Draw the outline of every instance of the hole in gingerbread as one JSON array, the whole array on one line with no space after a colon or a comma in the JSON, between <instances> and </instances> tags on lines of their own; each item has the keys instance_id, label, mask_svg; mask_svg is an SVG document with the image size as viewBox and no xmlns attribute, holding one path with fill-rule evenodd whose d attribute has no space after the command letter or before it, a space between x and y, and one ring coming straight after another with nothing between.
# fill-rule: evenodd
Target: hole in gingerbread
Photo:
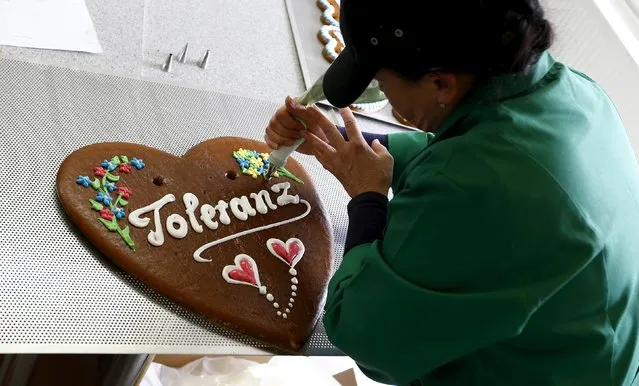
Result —
<instances>
[{"instance_id":1,"label":"hole in gingerbread","mask_svg":"<svg viewBox=\"0 0 639 386\"><path fill-rule=\"evenodd\" d=\"M225 173L225 177L226 177L231 180L235 180L237 177L237 173L234 171L230 170Z\"/></svg>"},{"instance_id":2,"label":"hole in gingerbread","mask_svg":"<svg viewBox=\"0 0 639 386\"><path fill-rule=\"evenodd\" d=\"M160 186L164 185L165 182L165 178L162 176L157 176L153 178L153 184L157 185L155 186Z\"/></svg>"}]
</instances>

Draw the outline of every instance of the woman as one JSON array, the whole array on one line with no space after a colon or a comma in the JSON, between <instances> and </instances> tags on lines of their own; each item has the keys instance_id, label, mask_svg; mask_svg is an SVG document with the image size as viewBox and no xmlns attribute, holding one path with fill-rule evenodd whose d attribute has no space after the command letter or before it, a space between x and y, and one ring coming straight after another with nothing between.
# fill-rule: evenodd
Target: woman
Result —
<instances>
[{"instance_id":1,"label":"woman","mask_svg":"<svg viewBox=\"0 0 639 386\"><path fill-rule=\"evenodd\" d=\"M353 102L374 77L395 109L422 131L375 137L361 134L350 110L340 110L347 128L341 132L314 107L302 108L289 98L266 129L266 142L275 149L302 136L307 139L299 151L314 155L343 185L352 198L348 205L349 227L344 259L329 285L324 321L328 338L376 381L402 385L639 385L639 187L637 164L619 115L602 89L588 77L554 60L548 52L553 32L537 0L372 1L342 0L341 24L347 47L326 73L324 90L328 100L340 108ZM310 129L306 131L292 117L303 119ZM391 187L394 199L386 200Z\"/></svg>"}]
</instances>

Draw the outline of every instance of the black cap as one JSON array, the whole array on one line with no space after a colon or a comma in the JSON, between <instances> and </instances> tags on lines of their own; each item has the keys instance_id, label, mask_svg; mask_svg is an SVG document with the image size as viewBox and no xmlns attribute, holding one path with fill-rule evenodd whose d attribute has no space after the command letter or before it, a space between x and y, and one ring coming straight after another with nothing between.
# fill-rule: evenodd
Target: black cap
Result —
<instances>
[{"instance_id":1,"label":"black cap","mask_svg":"<svg viewBox=\"0 0 639 386\"><path fill-rule=\"evenodd\" d=\"M478 17L468 6L463 12L453 5L459 1L395 0L391 1L371 0L341 0L340 27L345 43L345 48L331 65L325 74L323 88L326 99L334 106L342 108L352 104L373 80L377 72L382 68L392 70L409 78L417 79L434 69L463 70L464 63L472 63L471 56L476 54L478 35L467 32L477 30L477 26L473 24ZM454 27L451 22L450 17L455 17Z\"/></svg>"}]
</instances>

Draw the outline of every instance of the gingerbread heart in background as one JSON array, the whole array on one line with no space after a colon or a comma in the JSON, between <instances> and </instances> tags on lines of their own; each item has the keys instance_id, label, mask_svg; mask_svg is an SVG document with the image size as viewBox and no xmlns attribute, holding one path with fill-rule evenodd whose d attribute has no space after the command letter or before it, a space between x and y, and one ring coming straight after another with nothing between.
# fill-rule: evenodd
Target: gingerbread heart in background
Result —
<instances>
[{"instance_id":1,"label":"gingerbread heart in background","mask_svg":"<svg viewBox=\"0 0 639 386\"><path fill-rule=\"evenodd\" d=\"M65 211L76 227L104 256L166 297L214 322L243 333L279 349L296 352L306 342L318 321L333 262L332 230L311 178L295 159L289 159L285 169L268 182L262 176L268 165L268 147L262 143L242 138L226 137L206 141L194 147L180 158L153 148L129 143L101 143L82 148L69 155L59 168L56 184L59 198Z\"/></svg>"}]
</instances>

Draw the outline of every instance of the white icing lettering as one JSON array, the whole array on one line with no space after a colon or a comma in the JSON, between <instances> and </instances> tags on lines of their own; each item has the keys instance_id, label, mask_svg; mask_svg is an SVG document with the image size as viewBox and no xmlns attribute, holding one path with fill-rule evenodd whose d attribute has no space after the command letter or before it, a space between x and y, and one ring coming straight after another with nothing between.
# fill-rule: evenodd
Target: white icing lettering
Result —
<instances>
[{"instance_id":1,"label":"white icing lettering","mask_svg":"<svg viewBox=\"0 0 639 386\"><path fill-rule=\"evenodd\" d=\"M270 302L272 302L274 300L274 296L273 295L269 293L269 294L266 295L266 299Z\"/></svg>"},{"instance_id":2,"label":"white icing lettering","mask_svg":"<svg viewBox=\"0 0 639 386\"><path fill-rule=\"evenodd\" d=\"M282 313L282 317L285 319L287 319L287 315L285 312L283 315Z\"/></svg>"},{"instance_id":3,"label":"white icing lettering","mask_svg":"<svg viewBox=\"0 0 639 386\"><path fill-rule=\"evenodd\" d=\"M175 201L175 196L172 194L168 194L159 200L149 205L131 212L128 217L129 224L139 228L144 228L149 224L150 220L149 218L141 218L140 216L151 211L154 211L154 218L155 230L150 231L147 238L149 243L154 246L161 246L164 242L164 236L161 223L160 214L159 212L162 207L168 203Z\"/></svg>"},{"instance_id":4,"label":"white icing lettering","mask_svg":"<svg viewBox=\"0 0 639 386\"><path fill-rule=\"evenodd\" d=\"M208 204L204 204L200 209L201 214L200 218L208 228L212 230L216 230L219 225L217 221L213 221L216 212L215 207Z\"/></svg>"},{"instance_id":5,"label":"white icing lettering","mask_svg":"<svg viewBox=\"0 0 639 386\"><path fill-rule=\"evenodd\" d=\"M257 211L261 214L267 214L269 207L272 211L278 208L278 206L272 203L271 198L267 190L263 190L258 193L251 193L249 197L254 198Z\"/></svg>"},{"instance_id":6,"label":"white icing lettering","mask_svg":"<svg viewBox=\"0 0 639 386\"><path fill-rule=\"evenodd\" d=\"M282 315L281 311L277 311L277 315L280 316Z\"/></svg>"},{"instance_id":7,"label":"white icing lettering","mask_svg":"<svg viewBox=\"0 0 639 386\"><path fill-rule=\"evenodd\" d=\"M235 197L231 199L230 203L230 207L232 212L237 219L244 221L248 220L249 216L255 216L257 212L254 208L251 207L249 200L245 195L240 198Z\"/></svg>"},{"instance_id":8,"label":"white icing lettering","mask_svg":"<svg viewBox=\"0 0 639 386\"><path fill-rule=\"evenodd\" d=\"M290 182L282 182L284 183L279 183L272 186L271 189L274 193L281 193L281 195L277 197L277 204L280 206L285 206L291 204L297 204L301 201L298 195L292 196L287 192L290 188Z\"/></svg>"},{"instance_id":9,"label":"white icing lettering","mask_svg":"<svg viewBox=\"0 0 639 386\"><path fill-rule=\"evenodd\" d=\"M194 252L193 257L196 261L203 262L208 262L212 260L204 259L201 256L202 253L212 247L230 240L237 238L260 231L274 228L290 223L300 220L306 217L310 212L311 208L310 204L305 200L299 201L304 204L307 208L305 212L302 214L293 218L275 223L262 226L243 231L211 242L204 245L199 248Z\"/></svg>"},{"instance_id":10,"label":"white icing lettering","mask_svg":"<svg viewBox=\"0 0 639 386\"><path fill-rule=\"evenodd\" d=\"M166 223L167 230L169 234L175 238L181 239L187 236L188 230L188 224L186 220L180 215L176 214L172 214L167 218Z\"/></svg>"},{"instance_id":11,"label":"white icing lettering","mask_svg":"<svg viewBox=\"0 0 639 386\"><path fill-rule=\"evenodd\" d=\"M187 216L188 216L191 226L195 232L199 233L203 233L203 228L197 221L195 214L196 209L199 205L199 201L197 197L192 193L185 193L183 196L183 200L185 207Z\"/></svg>"},{"instance_id":12,"label":"white icing lettering","mask_svg":"<svg viewBox=\"0 0 639 386\"><path fill-rule=\"evenodd\" d=\"M285 311L286 313L290 313L290 309L288 308L286 308Z\"/></svg>"},{"instance_id":13,"label":"white icing lettering","mask_svg":"<svg viewBox=\"0 0 639 386\"><path fill-rule=\"evenodd\" d=\"M186 216L171 214L165 222L168 232L174 238L181 239L186 237L190 228L198 233L202 233L204 229L203 225L212 230L218 229L220 224L228 225L232 223L228 211L229 207L235 218L245 221L251 216L279 208L272 202L268 190L263 190L258 193L254 193L250 195L255 201L256 208L252 207L248 197L232 198L230 204L223 200L219 200L215 206L205 204L201 206L199 220L196 214L200 201L194 193L185 193L182 198L184 204ZM225 242L254 233L278 227L301 220L307 216L311 210L310 202L289 194L290 183L284 182L272 186L271 190L276 193L280 193L277 202L279 206L302 203L306 208L304 213L295 217L242 231L208 243L197 249L193 255L194 260L201 262L210 262L211 260L200 257L203 253L210 248ZM163 225L160 215L160 209L167 204L176 200L174 194L168 194L159 200L145 207L137 209L129 214L128 219L132 226L143 228L150 224L151 218L142 216L147 213L153 211L154 230L150 231L147 238L150 245L161 246L164 242ZM300 259L303 254L303 245L302 250L293 261L292 266ZM297 271L291 267L289 273L293 276L297 275ZM287 250L291 247L287 242Z\"/></svg>"},{"instance_id":14,"label":"white icing lettering","mask_svg":"<svg viewBox=\"0 0 639 386\"><path fill-rule=\"evenodd\" d=\"M279 304L277 303L273 303L273 305L275 308L279 308Z\"/></svg>"},{"instance_id":15,"label":"white icing lettering","mask_svg":"<svg viewBox=\"0 0 639 386\"><path fill-rule=\"evenodd\" d=\"M231 221L231 220L227 212L228 205L225 201L221 200L219 200L217 205L215 207L216 211L220 213L219 218L221 223L225 225L229 225Z\"/></svg>"}]
</instances>

